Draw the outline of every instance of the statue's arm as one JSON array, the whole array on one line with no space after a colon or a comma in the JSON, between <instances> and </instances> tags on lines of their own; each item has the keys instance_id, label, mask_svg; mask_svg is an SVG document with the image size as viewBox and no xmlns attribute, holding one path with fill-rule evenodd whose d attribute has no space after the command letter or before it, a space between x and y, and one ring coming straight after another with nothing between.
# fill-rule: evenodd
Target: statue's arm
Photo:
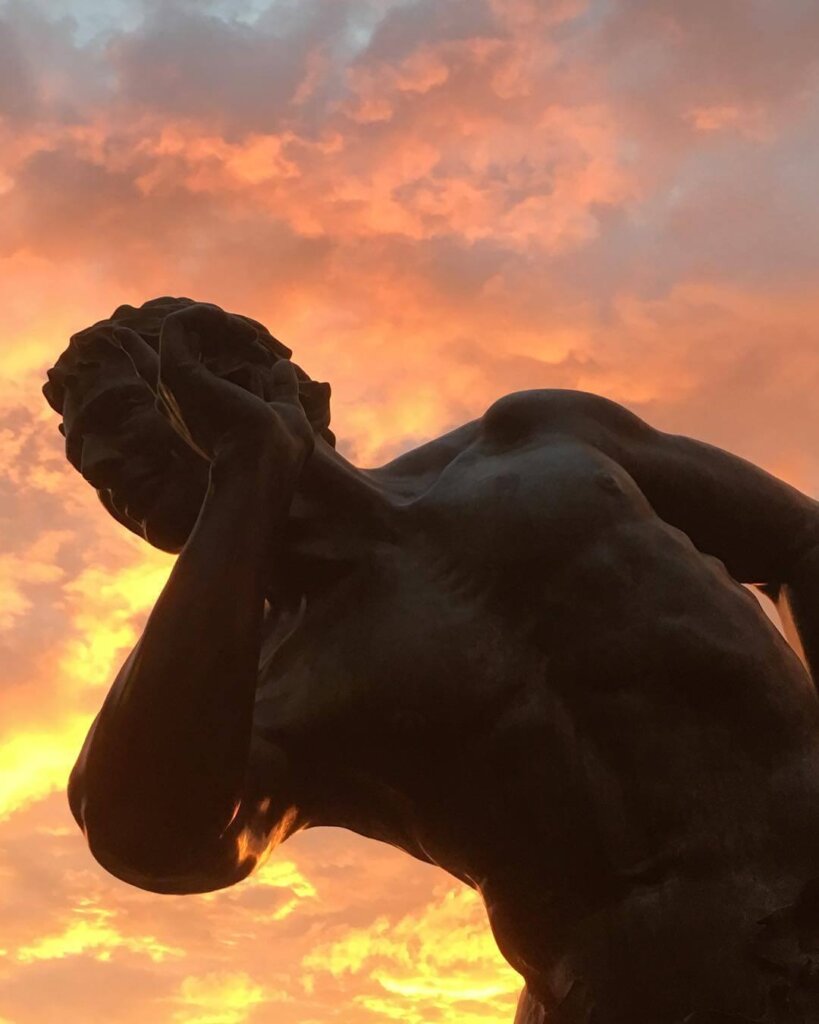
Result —
<instances>
[{"instance_id":1,"label":"statue's arm","mask_svg":"<svg viewBox=\"0 0 819 1024\"><path fill-rule=\"evenodd\" d=\"M308 445L298 434L301 424L295 376L285 385L294 391L273 408L221 381L204 379L204 369L181 372L173 387L177 410L193 424L192 405L208 405L208 426L195 426L198 443L212 458L210 487L198 520L148 620L143 635L117 677L88 736L69 784L69 802L97 860L115 875L144 888L162 892L202 891L230 885L250 872L263 848L297 828L285 757L254 734L253 717L265 592L275 572L278 542ZM239 422L242 412L227 403L258 402L244 411L244 424L232 432L220 429L219 418ZM208 446L207 430L222 435Z\"/></svg>"},{"instance_id":2,"label":"statue's arm","mask_svg":"<svg viewBox=\"0 0 819 1024\"><path fill-rule=\"evenodd\" d=\"M150 616L142 636L117 677L94 724L74 770L69 787L70 803L97 860L112 873L144 888L174 892L207 890L228 885L249 873L268 837L291 813L283 755L254 737L252 718L257 677L265 587L294 480L273 453L225 453L224 463L214 463L211 487L196 526Z\"/></svg>"},{"instance_id":3,"label":"statue's arm","mask_svg":"<svg viewBox=\"0 0 819 1024\"><path fill-rule=\"evenodd\" d=\"M609 402L600 419L606 438L604 446L628 471L662 519L684 531L699 549L720 559L737 581L760 585L777 601L789 639L804 655L815 680L819 683L819 502L744 459L709 444L656 430L626 410Z\"/></svg>"},{"instance_id":4,"label":"statue's arm","mask_svg":"<svg viewBox=\"0 0 819 1024\"><path fill-rule=\"evenodd\" d=\"M628 470L661 518L685 531L699 549L720 559L739 582L771 585L785 582L800 560L819 542L819 502L744 459L713 446L689 438L651 430L641 441L628 447L620 463Z\"/></svg>"}]
</instances>

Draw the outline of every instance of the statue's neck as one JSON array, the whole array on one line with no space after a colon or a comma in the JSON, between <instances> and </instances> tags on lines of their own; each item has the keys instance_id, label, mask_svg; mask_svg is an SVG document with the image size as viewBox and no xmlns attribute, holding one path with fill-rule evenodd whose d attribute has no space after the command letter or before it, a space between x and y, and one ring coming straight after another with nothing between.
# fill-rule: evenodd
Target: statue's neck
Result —
<instances>
[{"instance_id":1,"label":"statue's neck","mask_svg":"<svg viewBox=\"0 0 819 1024\"><path fill-rule=\"evenodd\" d=\"M354 466L323 440L318 439L315 450L304 468L294 503L294 514L308 515L319 520L332 522L336 528L349 529L375 539L390 534L400 505L382 483L377 483L371 474Z\"/></svg>"},{"instance_id":2,"label":"statue's neck","mask_svg":"<svg viewBox=\"0 0 819 1024\"><path fill-rule=\"evenodd\" d=\"M289 593L294 588L306 593L320 591L336 582L370 557L378 546L396 535L400 503L381 484L377 484L370 475L354 466L323 441L317 441L317 447L304 468L291 506L284 542L271 573L274 592L281 583Z\"/></svg>"}]
</instances>

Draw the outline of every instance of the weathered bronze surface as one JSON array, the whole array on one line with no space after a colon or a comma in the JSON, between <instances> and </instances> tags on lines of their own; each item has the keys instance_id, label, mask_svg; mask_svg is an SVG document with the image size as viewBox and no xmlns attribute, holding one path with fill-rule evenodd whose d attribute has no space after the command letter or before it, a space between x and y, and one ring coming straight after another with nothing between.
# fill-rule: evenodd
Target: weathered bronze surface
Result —
<instances>
[{"instance_id":1,"label":"weathered bronze surface","mask_svg":"<svg viewBox=\"0 0 819 1024\"><path fill-rule=\"evenodd\" d=\"M819 1020L819 705L810 673L741 583L765 587L816 678L819 667L819 503L741 459L695 440L659 432L611 400L572 390L534 390L501 397L482 417L375 470L357 469L335 451L329 427L329 387L310 381L260 324L190 300L162 299L126 308L76 336L49 376L45 396L62 417L68 456L119 522L179 558L140 639L122 668L89 734L69 784L70 804L98 861L119 878L158 893L188 893L228 886L247 876L267 848L314 824L343 826L441 866L481 892L499 948L526 980L518 1024L716 1024L729 1021L810 1022Z\"/></svg>"}]
</instances>

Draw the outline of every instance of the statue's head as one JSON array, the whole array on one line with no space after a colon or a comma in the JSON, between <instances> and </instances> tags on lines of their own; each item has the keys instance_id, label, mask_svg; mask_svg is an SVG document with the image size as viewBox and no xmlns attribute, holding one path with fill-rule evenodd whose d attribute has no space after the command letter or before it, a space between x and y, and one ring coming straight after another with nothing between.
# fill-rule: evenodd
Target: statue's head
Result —
<instances>
[{"instance_id":1,"label":"statue's head","mask_svg":"<svg viewBox=\"0 0 819 1024\"><path fill-rule=\"evenodd\" d=\"M208 484L209 464L175 431L156 397L155 383L118 343L114 332L120 327L135 331L158 354L162 322L169 314L195 304L191 299L160 297L137 307L119 306L111 316L75 334L53 368L43 389L47 401L63 418L59 428L65 439L67 459L97 491L104 507L119 522L160 549L175 552L182 548L196 521ZM196 329L212 332L208 349L216 353L211 368L220 375L241 384L251 366L255 373L292 353L256 321L212 307L201 308ZM300 399L315 431L331 444L335 443L329 428L329 388L313 381L297 366Z\"/></svg>"}]
</instances>

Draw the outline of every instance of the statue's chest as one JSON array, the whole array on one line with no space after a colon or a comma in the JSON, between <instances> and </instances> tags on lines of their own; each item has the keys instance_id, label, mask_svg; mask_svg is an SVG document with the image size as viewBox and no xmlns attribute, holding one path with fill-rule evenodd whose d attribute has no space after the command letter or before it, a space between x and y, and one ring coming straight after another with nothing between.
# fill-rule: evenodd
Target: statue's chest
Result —
<instances>
[{"instance_id":1,"label":"statue's chest","mask_svg":"<svg viewBox=\"0 0 819 1024\"><path fill-rule=\"evenodd\" d=\"M651 514L645 498L623 468L595 448L572 437L554 436L547 440L509 447L473 445L452 462L416 504L420 527L443 562L459 566L461 571L501 588L523 582L535 575L545 584L567 564L582 558L585 552L621 526Z\"/></svg>"},{"instance_id":2,"label":"statue's chest","mask_svg":"<svg viewBox=\"0 0 819 1024\"><path fill-rule=\"evenodd\" d=\"M515 624L494 610L490 584L467 566L452 563L419 544L418 549L392 551L372 572L342 587L325 606L306 610L303 621L288 639L266 659L263 652L256 718L278 742L350 744L353 754L361 743L369 747L424 734L426 744L469 723L474 727L495 719L520 679L531 676L532 651Z\"/></svg>"},{"instance_id":3,"label":"statue's chest","mask_svg":"<svg viewBox=\"0 0 819 1024\"><path fill-rule=\"evenodd\" d=\"M322 602L308 608L298 629L264 666L256 717L262 728L284 746L330 750L347 760L377 756L400 761L400 750L412 751L422 745L430 757L467 740L480 744L516 703L530 701L531 690L546 686L551 653L561 642L559 623L578 622L590 594L599 601L594 562L583 555L622 520L634 516L634 483L599 452L559 443L507 452L504 457L466 451L406 512L396 544Z\"/></svg>"}]
</instances>

